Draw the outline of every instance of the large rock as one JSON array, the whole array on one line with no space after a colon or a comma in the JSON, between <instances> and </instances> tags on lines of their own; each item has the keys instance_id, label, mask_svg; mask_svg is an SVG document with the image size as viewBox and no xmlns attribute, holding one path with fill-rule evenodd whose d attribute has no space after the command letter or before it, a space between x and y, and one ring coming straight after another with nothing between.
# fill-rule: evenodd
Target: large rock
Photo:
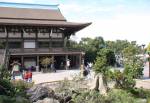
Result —
<instances>
[{"instance_id":1,"label":"large rock","mask_svg":"<svg viewBox=\"0 0 150 103\"><path fill-rule=\"evenodd\" d=\"M38 85L36 86L31 88L27 91L27 95L29 95L29 98L31 102L40 103L58 103L56 102L61 103L66 103L72 99L71 95L62 93L55 93L52 89L47 86ZM48 102L51 100L55 101L53 102ZM48 99L45 99L46 98Z\"/></svg>"},{"instance_id":2,"label":"large rock","mask_svg":"<svg viewBox=\"0 0 150 103\"><path fill-rule=\"evenodd\" d=\"M45 87L39 85L37 86L36 86L32 88L27 91L27 95L31 96L29 98L32 102L37 101L41 99L43 99L50 96L52 97L54 95L54 91L51 89L45 86Z\"/></svg>"},{"instance_id":3,"label":"large rock","mask_svg":"<svg viewBox=\"0 0 150 103\"><path fill-rule=\"evenodd\" d=\"M90 83L89 86L90 84L90 89L96 89L94 90L100 91L101 94L106 94L106 87L104 85L104 80L103 82L102 74L97 74L94 79L93 82Z\"/></svg>"},{"instance_id":4,"label":"large rock","mask_svg":"<svg viewBox=\"0 0 150 103\"><path fill-rule=\"evenodd\" d=\"M37 102L32 102L35 103L59 103L59 101L54 99L48 98L46 98L42 100L38 100Z\"/></svg>"}]
</instances>

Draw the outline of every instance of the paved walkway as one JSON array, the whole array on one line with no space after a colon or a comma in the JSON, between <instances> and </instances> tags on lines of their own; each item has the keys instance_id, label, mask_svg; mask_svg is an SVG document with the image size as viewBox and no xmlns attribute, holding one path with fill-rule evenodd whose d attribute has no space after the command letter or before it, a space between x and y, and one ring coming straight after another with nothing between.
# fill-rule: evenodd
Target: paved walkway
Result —
<instances>
[{"instance_id":1,"label":"paved walkway","mask_svg":"<svg viewBox=\"0 0 150 103\"><path fill-rule=\"evenodd\" d=\"M80 70L57 70L57 72L55 73L51 72L53 73L48 73L34 72L33 75L33 80L35 83L36 84L42 83L45 82L50 82L64 80L66 78L69 80L73 79L72 78L80 73Z\"/></svg>"},{"instance_id":2,"label":"paved walkway","mask_svg":"<svg viewBox=\"0 0 150 103\"><path fill-rule=\"evenodd\" d=\"M143 73L144 75L142 81L141 79L139 80L140 79L136 80L136 87L142 87L146 89L150 89L150 84L149 71L149 66L148 61L145 65Z\"/></svg>"},{"instance_id":3,"label":"paved walkway","mask_svg":"<svg viewBox=\"0 0 150 103\"><path fill-rule=\"evenodd\" d=\"M69 81L70 80L76 75L79 75L80 74L80 70L79 69L77 70L59 70L55 73L48 73L34 72L33 75L33 80L35 83L36 84L47 82L50 82L64 80L66 77ZM139 79L141 80L136 80L137 82L136 87L142 87L148 89L150 89L150 79L148 79L148 73L149 72L148 68L148 64L147 63L143 72L144 74L144 78L147 78L147 79L141 79L143 80ZM92 76L93 78L93 75Z\"/></svg>"}]
</instances>

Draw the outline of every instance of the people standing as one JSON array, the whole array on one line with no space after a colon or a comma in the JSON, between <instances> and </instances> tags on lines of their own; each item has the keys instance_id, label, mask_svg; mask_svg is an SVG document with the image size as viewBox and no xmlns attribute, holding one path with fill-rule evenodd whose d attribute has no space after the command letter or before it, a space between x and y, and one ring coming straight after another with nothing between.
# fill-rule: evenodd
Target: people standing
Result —
<instances>
[{"instance_id":1,"label":"people standing","mask_svg":"<svg viewBox=\"0 0 150 103\"><path fill-rule=\"evenodd\" d=\"M28 82L32 82L32 71L33 70L29 69L27 74L28 78Z\"/></svg>"},{"instance_id":2,"label":"people standing","mask_svg":"<svg viewBox=\"0 0 150 103\"><path fill-rule=\"evenodd\" d=\"M71 60L67 59L67 64L66 62L67 70L70 68L70 61Z\"/></svg>"},{"instance_id":3,"label":"people standing","mask_svg":"<svg viewBox=\"0 0 150 103\"><path fill-rule=\"evenodd\" d=\"M15 79L15 76L20 73L20 66L21 64L17 61L14 60L12 64L10 64L12 67L12 79L16 80Z\"/></svg>"},{"instance_id":4,"label":"people standing","mask_svg":"<svg viewBox=\"0 0 150 103\"><path fill-rule=\"evenodd\" d=\"M55 73L56 71L56 70L54 66L54 63L51 63L51 68Z\"/></svg>"},{"instance_id":5,"label":"people standing","mask_svg":"<svg viewBox=\"0 0 150 103\"><path fill-rule=\"evenodd\" d=\"M23 75L23 77L24 81L28 82L28 71L26 70Z\"/></svg>"}]
</instances>

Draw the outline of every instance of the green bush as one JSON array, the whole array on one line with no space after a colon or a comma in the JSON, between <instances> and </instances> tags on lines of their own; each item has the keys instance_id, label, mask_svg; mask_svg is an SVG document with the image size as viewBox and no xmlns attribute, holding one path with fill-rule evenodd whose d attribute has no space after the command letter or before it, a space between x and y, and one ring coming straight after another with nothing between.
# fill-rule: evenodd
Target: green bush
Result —
<instances>
[{"instance_id":1,"label":"green bush","mask_svg":"<svg viewBox=\"0 0 150 103\"><path fill-rule=\"evenodd\" d=\"M22 80L14 81L15 80L11 81L12 84L15 88L16 95L17 95L21 96L26 97L26 93L25 90L27 90L27 89L32 87L34 83L28 83Z\"/></svg>"},{"instance_id":2,"label":"green bush","mask_svg":"<svg viewBox=\"0 0 150 103\"><path fill-rule=\"evenodd\" d=\"M136 98L150 98L150 90L145 89L141 88L131 88L133 89L129 89L128 91L133 94Z\"/></svg>"},{"instance_id":3,"label":"green bush","mask_svg":"<svg viewBox=\"0 0 150 103\"><path fill-rule=\"evenodd\" d=\"M6 79L10 80L11 79L11 75L10 71L8 71L7 67L6 69L4 65L0 65L0 79Z\"/></svg>"},{"instance_id":4,"label":"green bush","mask_svg":"<svg viewBox=\"0 0 150 103\"><path fill-rule=\"evenodd\" d=\"M0 103L30 103L26 98L20 97L13 97L2 95L0 95Z\"/></svg>"},{"instance_id":5,"label":"green bush","mask_svg":"<svg viewBox=\"0 0 150 103\"><path fill-rule=\"evenodd\" d=\"M0 92L1 90L0 95L3 95L14 96L15 92L15 87L13 85L9 80L5 79L0 79L0 88L1 86L0 90Z\"/></svg>"},{"instance_id":6,"label":"green bush","mask_svg":"<svg viewBox=\"0 0 150 103\"><path fill-rule=\"evenodd\" d=\"M95 91L90 91L86 90L88 91L82 91L82 93L78 95L74 95L73 98L72 102L73 101L75 103L105 103L105 97L104 96L99 94L99 92Z\"/></svg>"},{"instance_id":7,"label":"green bush","mask_svg":"<svg viewBox=\"0 0 150 103\"><path fill-rule=\"evenodd\" d=\"M119 89L115 89L111 91L108 93L108 95L106 101L106 103L137 103L136 99L132 96L133 95L123 90Z\"/></svg>"}]
</instances>

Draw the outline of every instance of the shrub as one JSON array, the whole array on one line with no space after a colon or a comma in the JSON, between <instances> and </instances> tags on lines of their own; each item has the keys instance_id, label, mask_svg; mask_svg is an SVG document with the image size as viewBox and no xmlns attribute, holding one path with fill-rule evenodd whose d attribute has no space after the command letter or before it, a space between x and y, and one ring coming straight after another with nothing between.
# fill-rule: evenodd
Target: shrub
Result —
<instances>
[{"instance_id":1,"label":"shrub","mask_svg":"<svg viewBox=\"0 0 150 103\"><path fill-rule=\"evenodd\" d=\"M25 90L27 90L27 89L32 87L34 83L28 83L24 81L20 80L16 81L11 81L12 84L15 88L16 95L18 95L26 97L26 93Z\"/></svg>"},{"instance_id":2,"label":"shrub","mask_svg":"<svg viewBox=\"0 0 150 103\"><path fill-rule=\"evenodd\" d=\"M104 96L99 94L100 93L96 91L92 91L86 90L88 91L82 91L81 94L77 95L76 94L73 98L73 102L76 103L105 103L105 97Z\"/></svg>"},{"instance_id":3,"label":"shrub","mask_svg":"<svg viewBox=\"0 0 150 103\"><path fill-rule=\"evenodd\" d=\"M2 95L0 95L0 103L30 103L28 100L22 97L13 97ZM8 100L8 98L9 98L9 99Z\"/></svg>"},{"instance_id":4,"label":"shrub","mask_svg":"<svg viewBox=\"0 0 150 103\"><path fill-rule=\"evenodd\" d=\"M109 92L106 100L107 102L105 103L137 103L134 97L129 93L123 90L119 89L115 89Z\"/></svg>"},{"instance_id":5,"label":"shrub","mask_svg":"<svg viewBox=\"0 0 150 103\"><path fill-rule=\"evenodd\" d=\"M150 98L150 90L145 89L141 88L134 88L127 90L135 96L135 97L140 98Z\"/></svg>"},{"instance_id":6,"label":"shrub","mask_svg":"<svg viewBox=\"0 0 150 103\"><path fill-rule=\"evenodd\" d=\"M13 96L15 93L15 87L13 85L9 80L5 79L0 79L0 92L1 90L0 95L4 95Z\"/></svg>"}]
</instances>

